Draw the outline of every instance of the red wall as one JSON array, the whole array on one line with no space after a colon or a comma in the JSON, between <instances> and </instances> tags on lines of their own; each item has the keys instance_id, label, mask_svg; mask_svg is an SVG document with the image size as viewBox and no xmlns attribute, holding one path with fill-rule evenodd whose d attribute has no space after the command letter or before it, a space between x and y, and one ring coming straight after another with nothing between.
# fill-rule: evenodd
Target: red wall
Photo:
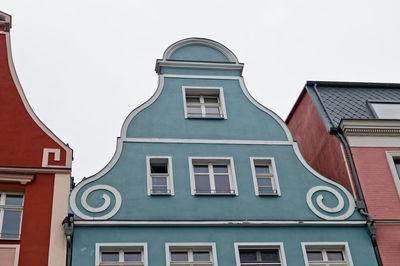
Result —
<instances>
[{"instance_id":1,"label":"red wall","mask_svg":"<svg viewBox=\"0 0 400 266\"><path fill-rule=\"evenodd\" d=\"M385 151L400 151L400 148L353 147L351 149L354 161L359 178L369 213L372 215L374 219L400 219L400 200L388 162Z\"/></svg>"},{"instance_id":2,"label":"red wall","mask_svg":"<svg viewBox=\"0 0 400 266\"><path fill-rule=\"evenodd\" d=\"M396 265L400 264L400 224L388 224L386 225L377 225L377 234L376 234L378 245L379 253L380 251L382 261L384 266Z\"/></svg>"},{"instance_id":3,"label":"red wall","mask_svg":"<svg viewBox=\"0 0 400 266\"><path fill-rule=\"evenodd\" d=\"M39 127L32 119L26 110L20 97L11 75L7 59L6 38L5 34L0 34L0 129L0 165L15 166L41 166L42 160L43 148L57 148L61 149L61 158L60 162L55 162L51 159L55 157L50 157L49 164L56 165L65 165L66 152L44 132Z\"/></svg>"},{"instance_id":4,"label":"red wall","mask_svg":"<svg viewBox=\"0 0 400 266\"><path fill-rule=\"evenodd\" d=\"M336 181L346 187L351 193L353 192L351 187L340 145L336 137L328 133L311 99L306 91L303 91L295 107L295 112L292 113L286 121L292 133L294 140L298 142L300 150L308 163L316 170L323 175L331 179Z\"/></svg>"}]
</instances>

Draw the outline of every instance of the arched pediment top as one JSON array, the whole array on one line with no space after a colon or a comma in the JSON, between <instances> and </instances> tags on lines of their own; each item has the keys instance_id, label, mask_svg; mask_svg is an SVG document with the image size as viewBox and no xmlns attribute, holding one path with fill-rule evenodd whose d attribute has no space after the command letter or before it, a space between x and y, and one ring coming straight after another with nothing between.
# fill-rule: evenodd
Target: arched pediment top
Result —
<instances>
[{"instance_id":1,"label":"arched pediment top","mask_svg":"<svg viewBox=\"0 0 400 266\"><path fill-rule=\"evenodd\" d=\"M187 38L174 43L167 48L163 55L163 60L195 61L206 62L212 62L235 63L239 63L237 57L228 48L221 44L215 41L209 39L201 38Z\"/></svg>"}]
</instances>

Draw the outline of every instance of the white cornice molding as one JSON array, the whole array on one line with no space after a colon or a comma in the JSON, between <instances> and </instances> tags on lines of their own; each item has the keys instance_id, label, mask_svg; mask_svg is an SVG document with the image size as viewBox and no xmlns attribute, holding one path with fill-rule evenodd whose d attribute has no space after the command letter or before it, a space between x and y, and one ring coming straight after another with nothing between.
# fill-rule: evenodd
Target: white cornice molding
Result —
<instances>
[{"instance_id":1,"label":"white cornice molding","mask_svg":"<svg viewBox=\"0 0 400 266\"><path fill-rule=\"evenodd\" d=\"M208 221L192 221L188 220L174 221L159 221L161 220L145 221L119 220L120 221L83 221L77 220L73 223L77 226L364 226L366 223L366 221L359 220L355 221L313 221L291 220L230 220Z\"/></svg>"},{"instance_id":2,"label":"white cornice molding","mask_svg":"<svg viewBox=\"0 0 400 266\"><path fill-rule=\"evenodd\" d=\"M34 179L34 175L32 174L16 174L0 173L0 182L4 182L19 183L25 185L29 183Z\"/></svg>"},{"instance_id":3,"label":"white cornice molding","mask_svg":"<svg viewBox=\"0 0 400 266\"><path fill-rule=\"evenodd\" d=\"M0 174L34 174L38 173L51 174L70 174L72 169L68 168L43 168L23 167L16 167L0 166Z\"/></svg>"},{"instance_id":4,"label":"white cornice molding","mask_svg":"<svg viewBox=\"0 0 400 266\"><path fill-rule=\"evenodd\" d=\"M240 63L229 63L207 62L198 62L182 61L160 60L160 59L156 61L156 65L155 69L158 74L162 73L161 72L161 67L185 68L203 69L232 70L238 70L242 71L244 66L244 64Z\"/></svg>"},{"instance_id":5,"label":"white cornice molding","mask_svg":"<svg viewBox=\"0 0 400 266\"><path fill-rule=\"evenodd\" d=\"M345 136L400 136L400 120L392 120L370 119L358 119L356 120L342 120L339 125Z\"/></svg>"}]
</instances>

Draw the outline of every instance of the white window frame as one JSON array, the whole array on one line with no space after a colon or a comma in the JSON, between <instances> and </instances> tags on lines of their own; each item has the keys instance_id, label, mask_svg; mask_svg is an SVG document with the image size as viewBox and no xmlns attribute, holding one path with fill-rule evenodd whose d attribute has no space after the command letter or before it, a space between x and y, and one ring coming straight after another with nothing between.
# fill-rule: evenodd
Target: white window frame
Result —
<instances>
[{"instance_id":1,"label":"white window frame","mask_svg":"<svg viewBox=\"0 0 400 266\"><path fill-rule=\"evenodd\" d=\"M141 251L142 253L143 262L143 266L148 266L148 258L147 247L147 243L96 243L95 246L95 266L100 266L101 260L101 252L110 250L111 251L119 250L121 257L121 251Z\"/></svg>"},{"instance_id":2,"label":"white window frame","mask_svg":"<svg viewBox=\"0 0 400 266\"><path fill-rule=\"evenodd\" d=\"M400 159L400 151L386 151L386 155L388 162L388 164L390 168L398 194L400 197L400 177L395 166L394 160L396 159Z\"/></svg>"},{"instance_id":3,"label":"white window frame","mask_svg":"<svg viewBox=\"0 0 400 266\"><path fill-rule=\"evenodd\" d=\"M191 194L194 195L223 195L221 196L228 195L234 195L238 196L238 191L234 164L233 157L188 157L190 176ZM215 184L214 177L209 171L211 193L196 193L196 187L194 173L193 162L197 163L206 164L211 164L226 163L228 166L228 172L230 184L230 188L233 193L218 193L212 191L215 190Z\"/></svg>"},{"instance_id":4,"label":"white window frame","mask_svg":"<svg viewBox=\"0 0 400 266\"><path fill-rule=\"evenodd\" d=\"M301 245L303 253L304 261L306 266L310 266L307 255L307 248L309 248L317 250L342 250L348 265L349 266L354 266L351 255L349 247L348 242L301 242ZM325 264L329 264L328 260Z\"/></svg>"},{"instance_id":5,"label":"white window frame","mask_svg":"<svg viewBox=\"0 0 400 266\"><path fill-rule=\"evenodd\" d=\"M147 178L147 194L148 196L155 195L164 195L168 196L169 195L173 196L174 194L173 174L172 161L172 157L170 156L146 156L146 160ZM150 163L151 159L165 159L168 161L167 165L168 169L167 186L167 190L169 190L169 193L151 193L152 187L151 164Z\"/></svg>"},{"instance_id":6,"label":"white window frame","mask_svg":"<svg viewBox=\"0 0 400 266\"><path fill-rule=\"evenodd\" d=\"M250 157L251 171L252 169L253 182L255 191L255 195L260 196L281 196L281 194L278 177L274 158L272 157ZM259 191L256 172L255 167L255 160L266 161L266 162L269 166L271 174L272 184L273 189L276 190L276 193L270 194L260 194Z\"/></svg>"},{"instance_id":7,"label":"white window frame","mask_svg":"<svg viewBox=\"0 0 400 266\"><path fill-rule=\"evenodd\" d=\"M181 251L179 250L186 251L196 249L204 250L208 250L211 251L211 260L213 264L213 266L218 266L217 257L216 246L215 242L180 242L176 243L168 242L169 243L165 243L166 265L167 266L171 266L170 261L171 263L171 250L174 251ZM186 264L191 264L191 262L190 262Z\"/></svg>"},{"instance_id":8,"label":"white window frame","mask_svg":"<svg viewBox=\"0 0 400 266\"><path fill-rule=\"evenodd\" d=\"M287 266L283 242L235 242L234 245L236 264L236 266L241 266L240 259L240 254L239 252L240 248L257 249L269 249L267 248L275 249L279 249L279 253L282 266Z\"/></svg>"},{"instance_id":9,"label":"white window frame","mask_svg":"<svg viewBox=\"0 0 400 266\"><path fill-rule=\"evenodd\" d=\"M24 205L25 197L24 193L16 192L6 192L2 191L1 193L0 191L0 240L19 240L20 238L22 225L23 213L23 209ZM3 238L1 234L4 220L4 210L12 210L21 211L21 215L19 227L19 234L18 238ZM5 204L6 196L9 195L15 195L22 196L22 205L20 206L11 206L7 207Z\"/></svg>"},{"instance_id":10,"label":"white window frame","mask_svg":"<svg viewBox=\"0 0 400 266\"><path fill-rule=\"evenodd\" d=\"M18 266L19 259L20 245L14 245L4 244L6 245L0 244L0 249L15 249L14 266Z\"/></svg>"},{"instance_id":11,"label":"white window frame","mask_svg":"<svg viewBox=\"0 0 400 266\"><path fill-rule=\"evenodd\" d=\"M187 118L211 119L227 119L227 116L225 104L223 89L222 87L208 87L188 86L182 86L183 103L184 109L184 117ZM221 117L206 117L203 109L202 117L192 117L188 116L186 99L186 95L187 91L191 91L189 92L189 96L192 92L194 96L205 94L209 94L216 95L218 96L219 102L220 113Z\"/></svg>"}]
</instances>

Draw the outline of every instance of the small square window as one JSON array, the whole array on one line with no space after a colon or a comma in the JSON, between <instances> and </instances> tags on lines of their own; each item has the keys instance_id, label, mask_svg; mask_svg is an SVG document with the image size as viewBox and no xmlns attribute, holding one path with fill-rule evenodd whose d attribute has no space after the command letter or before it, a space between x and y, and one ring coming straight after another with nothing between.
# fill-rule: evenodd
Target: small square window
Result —
<instances>
[{"instance_id":1,"label":"small square window","mask_svg":"<svg viewBox=\"0 0 400 266\"><path fill-rule=\"evenodd\" d=\"M190 171L191 183L192 191L192 195L237 195L237 190L235 174L234 175L233 158L197 158L189 157Z\"/></svg>"},{"instance_id":2,"label":"small square window","mask_svg":"<svg viewBox=\"0 0 400 266\"><path fill-rule=\"evenodd\" d=\"M329 266L333 265L342 266L353 266L350 254L347 243L302 243L302 246L304 254L305 261L307 266Z\"/></svg>"},{"instance_id":3,"label":"small square window","mask_svg":"<svg viewBox=\"0 0 400 266\"><path fill-rule=\"evenodd\" d=\"M275 165L274 158L259 158L251 157L250 159L252 171L254 186L255 190L255 194L259 196L280 195L280 191L278 179Z\"/></svg>"},{"instance_id":4,"label":"small square window","mask_svg":"<svg viewBox=\"0 0 400 266\"><path fill-rule=\"evenodd\" d=\"M173 185L172 162L171 157L153 156L149 156L146 158L147 164L147 177L148 195L174 195Z\"/></svg>"},{"instance_id":5,"label":"small square window","mask_svg":"<svg viewBox=\"0 0 400 266\"><path fill-rule=\"evenodd\" d=\"M222 88L218 87L183 87L183 97L185 114L185 118L201 118L222 119L227 119L225 108L225 106Z\"/></svg>"},{"instance_id":6,"label":"small square window","mask_svg":"<svg viewBox=\"0 0 400 266\"><path fill-rule=\"evenodd\" d=\"M235 250L236 254L237 266L262 266L266 265L277 266L286 266L286 261L283 250L283 243L235 243Z\"/></svg>"},{"instance_id":7,"label":"small square window","mask_svg":"<svg viewBox=\"0 0 400 266\"><path fill-rule=\"evenodd\" d=\"M20 239L20 230L22 217L23 203L24 198L23 194L14 193L10 193L0 192L0 239Z\"/></svg>"},{"instance_id":8,"label":"small square window","mask_svg":"<svg viewBox=\"0 0 400 266\"><path fill-rule=\"evenodd\" d=\"M214 243L166 243L167 262L167 266L213 266L217 265L215 245Z\"/></svg>"},{"instance_id":9,"label":"small square window","mask_svg":"<svg viewBox=\"0 0 400 266\"><path fill-rule=\"evenodd\" d=\"M96 250L97 254L96 259L96 266L147 266L147 247L146 243L96 243Z\"/></svg>"}]
</instances>

